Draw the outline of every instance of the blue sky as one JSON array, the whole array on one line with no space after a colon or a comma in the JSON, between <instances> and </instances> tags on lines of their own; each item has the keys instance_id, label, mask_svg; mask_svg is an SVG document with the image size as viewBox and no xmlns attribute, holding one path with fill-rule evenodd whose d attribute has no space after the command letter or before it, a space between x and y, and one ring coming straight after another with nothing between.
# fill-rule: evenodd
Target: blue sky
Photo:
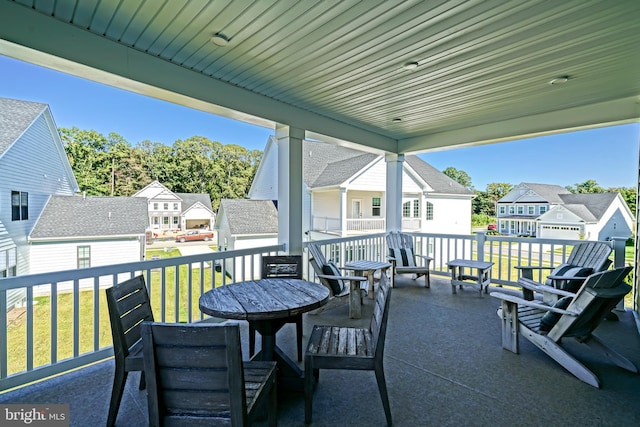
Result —
<instances>
[{"instance_id":1,"label":"blue sky","mask_svg":"<svg viewBox=\"0 0 640 427\"><path fill-rule=\"evenodd\" d=\"M232 120L132 93L5 57L0 55L0 96L49 104L57 127L76 127L87 130L92 129L106 135L111 132L119 133L132 145L146 139L171 145L176 140L198 135L226 144L236 144L251 149L263 149L272 130ZM518 141L421 154L423 159L439 170L452 166L468 173L475 188L485 191L487 183L504 182L513 184L532 182L567 186L593 179L603 187L635 187L638 171L638 143L640 136L640 124L633 124L534 138Z\"/></svg>"}]
</instances>

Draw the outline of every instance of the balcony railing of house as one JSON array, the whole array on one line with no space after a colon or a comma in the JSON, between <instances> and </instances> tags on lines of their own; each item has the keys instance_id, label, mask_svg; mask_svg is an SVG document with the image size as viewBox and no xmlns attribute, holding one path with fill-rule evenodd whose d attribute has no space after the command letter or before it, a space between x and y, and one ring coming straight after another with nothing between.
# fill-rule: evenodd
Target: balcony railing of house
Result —
<instances>
[{"instance_id":1,"label":"balcony railing of house","mask_svg":"<svg viewBox=\"0 0 640 427\"><path fill-rule=\"evenodd\" d=\"M140 274L144 276L148 287L155 319L164 322L192 322L203 318L198 305L199 296L209 289L260 276L261 255L275 254L284 249L282 244L260 248L210 253L88 268L5 278L0 279L0 368L0 390L5 390L104 359L112 355L110 323L106 302L105 288ZM24 292L25 306L10 309L7 305L10 292Z\"/></svg>"},{"instance_id":2,"label":"balcony railing of house","mask_svg":"<svg viewBox=\"0 0 640 427\"><path fill-rule=\"evenodd\" d=\"M345 222L347 232L383 232L386 228L386 223L384 218L347 218ZM340 218L326 217L320 217L314 216L312 220L312 230L317 231L339 233L342 231L342 224Z\"/></svg>"},{"instance_id":3,"label":"balcony railing of house","mask_svg":"<svg viewBox=\"0 0 640 427\"><path fill-rule=\"evenodd\" d=\"M283 246L269 246L260 248L196 255L0 279L0 312L8 314L0 317L0 391L15 387L106 358L112 354L110 329L104 288L138 274L143 274L149 289L156 321L189 322L203 318L197 305L200 295L208 289L255 277L260 274L260 256L283 250ZM456 235L412 233L416 253L430 256L435 260L431 263L432 275L449 278L447 263L454 258L493 261L492 284L513 285L517 279L516 265L556 265L566 260L577 241L488 236L483 233L472 235ZM355 260L386 260L388 250L384 232L362 236L315 241L327 258L342 264ZM24 308L7 312L7 293L14 290L23 290L27 296ZM608 242L614 249L614 266L624 266L624 239ZM317 280L307 261L305 277ZM224 266L225 275L211 266Z\"/></svg>"}]
</instances>

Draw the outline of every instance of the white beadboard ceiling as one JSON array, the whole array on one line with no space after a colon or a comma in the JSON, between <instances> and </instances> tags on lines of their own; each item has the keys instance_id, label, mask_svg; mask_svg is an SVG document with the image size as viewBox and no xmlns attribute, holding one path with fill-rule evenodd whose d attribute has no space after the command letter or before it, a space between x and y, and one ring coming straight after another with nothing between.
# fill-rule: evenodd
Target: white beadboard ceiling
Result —
<instances>
[{"instance_id":1,"label":"white beadboard ceiling","mask_svg":"<svg viewBox=\"0 0 640 427\"><path fill-rule=\"evenodd\" d=\"M308 130L308 135L348 141L389 152L417 152L632 121L640 117L640 0L499 1L495 0L385 1L235 0L0 0L0 53L203 110L267 126L280 123ZM229 38L227 47L218 47L209 40L217 32ZM569 76L566 84L554 85L548 83L559 76ZM408 62L418 62L418 67L408 72L401 66Z\"/></svg>"}]
</instances>

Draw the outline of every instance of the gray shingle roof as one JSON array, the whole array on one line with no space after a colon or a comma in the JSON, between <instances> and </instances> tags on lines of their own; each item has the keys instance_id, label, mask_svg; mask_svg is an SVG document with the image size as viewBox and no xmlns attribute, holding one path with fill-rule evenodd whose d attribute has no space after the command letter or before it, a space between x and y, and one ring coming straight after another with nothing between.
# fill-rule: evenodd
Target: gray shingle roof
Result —
<instances>
[{"instance_id":1,"label":"gray shingle roof","mask_svg":"<svg viewBox=\"0 0 640 427\"><path fill-rule=\"evenodd\" d=\"M224 211L224 215L227 219L231 233L234 235L257 234L277 234L278 230L278 214L273 202L269 200L229 199L222 199L219 212Z\"/></svg>"},{"instance_id":2,"label":"gray shingle roof","mask_svg":"<svg viewBox=\"0 0 640 427\"><path fill-rule=\"evenodd\" d=\"M210 195L206 193L173 193L177 196L182 200L182 213L194 205L199 202L207 208L213 212Z\"/></svg>"},{"instance_id":3,"label":"gray shingle roof","mask_svg":"<svg viewBox=\"0 0 640 427\"><path fill-rule=\"evenodd\" d=\"M47 108L47 104L17 100L6 98L0 98L0 156L15 142L43 111Z\"/></svg>"},{"instance_id":4,"label":"gray shingle roof","mask_svg":"<svg viewBox=\"0 0 640 427\"><path fill-rule=\"evenodd\" d=\"M455 194L464 195L471 195L475 193L460 184L432 166L418 157L413 155L406 155L405 160L427 184L433 188L433 193Z\"/></svg>"},{"instance_id":5,"label":"gray shingle roof","mask_svg":"<svg viewBox=\"0 0 640 427\"><path fill-rule=\"evenodd\" d=\"M537 194L539 195L546 201L553 204L560 204L565 203L560 195L566 194L570 194L572 193L562 186L556 185L543 184L531 183L521 183L525 185Z\"/></svg>"},{"instance_id":6,"label":"gray shingle roof","mask_svg":"<svg viewBox=\"0 0 640 427\"><path fill-rule=\"evenodd\" d=\"M75 238L97 236L111 236L138 235L143 234L148 227L148 213L147 200L143 198L127 197L101 197L59 196L53 195L49 200L30 235L30 239Z\"/></svg>"},{"instance_id":7,"label":"gray shingle roof","mask_svg":"<svg viewBox=\"0 0 640 427\"><path fill-rule=\"evenodd\" d=\"M617 197L618 193L612 192L607 193L572 194L564 194L560 196L564 203L564 207L587 221L599 221L609 207Z\"/></svg>"},{"instance_id":8,"label":"gray shingle roof","mask_svg":"<svg viewBox=\"0 0 640 427\"><path fill-rule=\"evenodd\" d=\"M331 144L319 142L305 141L303 143L304 180L307 185L312 188L335 186L342 184L380 156L378 155ZM473 195L474 193L442 173L415 155L407 155L405 160L427 184L432 187L435 193L467 195Z\"/></svg>"}]
</instances>

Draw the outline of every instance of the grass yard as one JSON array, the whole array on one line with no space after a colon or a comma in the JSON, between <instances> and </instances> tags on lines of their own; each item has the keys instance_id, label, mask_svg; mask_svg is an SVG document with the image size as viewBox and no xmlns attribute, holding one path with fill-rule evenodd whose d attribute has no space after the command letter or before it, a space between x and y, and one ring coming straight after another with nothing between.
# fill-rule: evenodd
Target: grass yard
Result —
<instances>
[{"instance_id":1,"label":"grass yard","mask_svg":"<svg viewBox=\"0 0 640 427\"><path fill-rule=\"evenodd\" d=\"M57 300L57 306L53 308L51 297L47 296L35 297L36 303L33 307L33 339L28 341L34 342L32 368L49 364L54 360L62 360L74 356L75 345L79 354L110 346L112 342L110 325L105 293L102 288L96 298L93 290L80 290L78 300L79 338L76 344L74 337L74 299L72 293L59 293ZM188 289L186 285L188 274L188 266L179 266L179 275L182 286L175 284L176 269L167 269L163 280L160 270L151 272L150 295L155 320L180 323L200 319L198 300L203 290L211 289L212 283L211 269L205 267L202 278L199 269L193 269L192 289ZM27 319L26 310L22 309L13 316L9 323L8 332L8 375L26 371L27 333ZM175 249L166 252L162 250L147 250L147 259L154 257L166 258L180 256L179 250ZM94 304L97 304L98 313L97 346L94 342ZM52 311L55 311L57 324L57 337L51 337ZM216 285L222 284L222 273L214 272ZM165 288L165 301L161 300L163 283ZM191 303L189 308L189 295L191 295ZM51 344L55 340L56 348Z\"/></svg>"}]
</instances>

